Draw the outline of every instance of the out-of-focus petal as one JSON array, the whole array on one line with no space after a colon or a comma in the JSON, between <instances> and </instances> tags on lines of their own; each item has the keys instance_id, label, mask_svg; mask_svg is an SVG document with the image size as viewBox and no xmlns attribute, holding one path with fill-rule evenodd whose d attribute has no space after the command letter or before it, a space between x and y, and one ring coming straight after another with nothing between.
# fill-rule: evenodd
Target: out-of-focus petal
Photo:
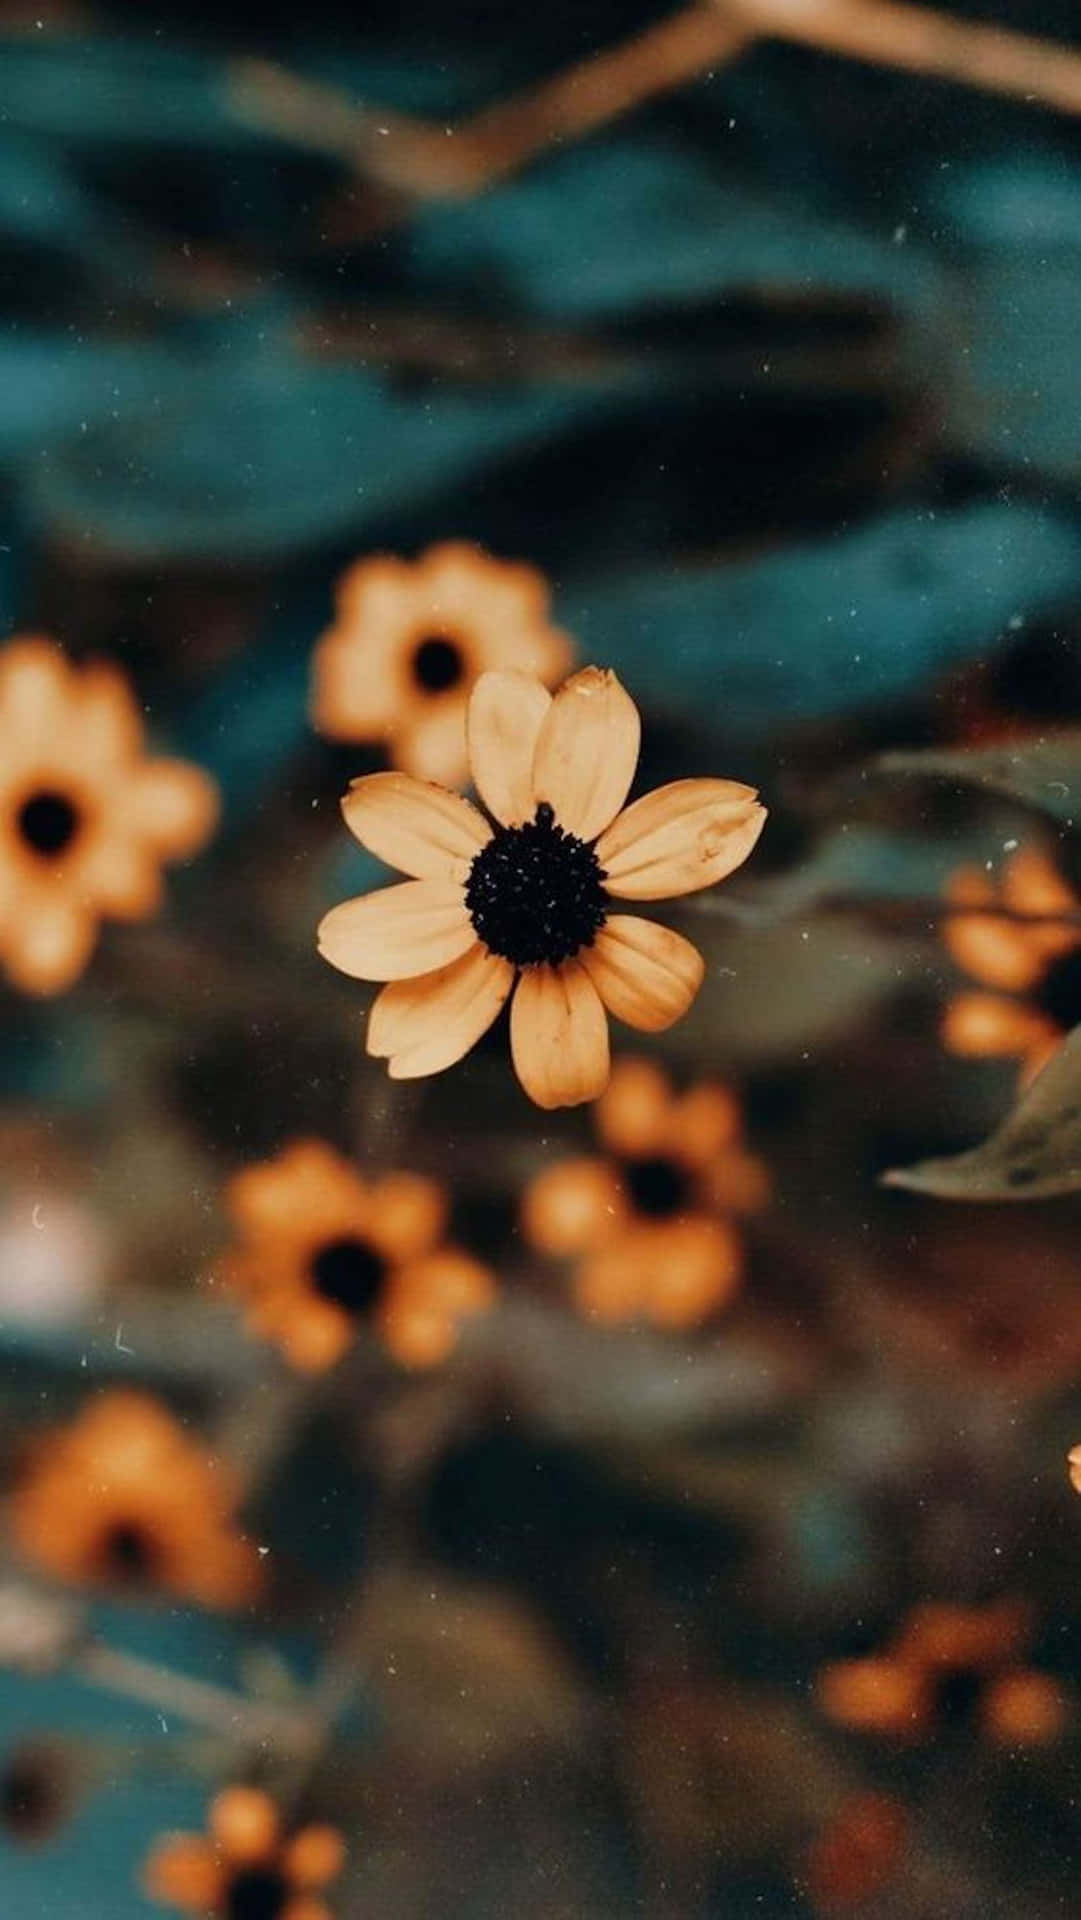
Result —
<instances>
[{"instance_id":1,"label":"out-of-focus petal","mask_svg":"<svg viewBox=\"0 0 1081 1920\"><path fill-rule=\"evenodd\" d=\"M504 825L518 825L534 815L533 766L537 737L553 700L541 682L520 672L487 672L478 677L470 697L467 719L468 750L472 779L480 797L493 816Z\"/></svg>"},{"instance_id":2,"label":"out-of-focus petal","mask_svg":"<svg viewBox=\"0 0 1081 1920\"><path fill-rule=\"evenodd\" d=\"M612 916L599 931L592 946L582 950L578 957L611 1014L640 1031L660 1031L669 1027L686 1012L698 990L704 974L704 961L696 948L680 935L661 925L632 916Z\"/></svg>"},{"instance_id":3,"label":"out-of-focus petal","mask_svg":"<svg viewBox=\"0 0 1081 1920\"><path fill-rule=\"evenodd\" d=\"M582 1157L562 1161L536 1175L527 1188L522 1205L522 1228L530 1244L540 1251L556 1257L582 1253L610 1240L622 1230L626 1220L626 1201L614 1167L600 1158Z\"/></svg>"},{"instance_id":4,"label":"out-of-focus petal","mask_svg":"<svg viewBox=\"0 0 1081 1920\"><path fill-rule=\"evenodd\" d=\"M79 858L73 889L95 911L114 918L137 920L153 914L160 904L163 892L160 868L152 854L134 838L124 839L112 836L98 836Z\"/></svg>"},{"instance_id":5,"label":"out-of-focus petal","mask_svg":"<svg viewBox=\"0 0 1081 1920\"><path fill-rule=\"evenodd\" d=\"M338 1877L344 1865L346 1854L345 1841L337 1829L328 1825L311 1825L303 1828L291 1839L284 1850L283 1863L290 1881L299 1888L310 1890L322 1888Z\"/></svg>"},{"instance_id":6,"label":"out-of-focus petal","mask_svg":"<svg viewBox=\"0 0 1081 1920\"><path fill-rule=\"evenodd\" d=\"M610 893L622 898L648 900L688 894L719 882L744 862L759 836L767 816L753 789L728 780L690 779L675 782L640 798L617 817L599 841L595 851Z\"/></svg>"},{"instance_id":7,"label":"out-of-focus petal","mask_svg":"<svg viewBox=\"0 0 1081 1920\"><path fill-rule=\"evenodd\" d=\"M640 721L636 706L613 672L589 666L568 679L557 692L537 736L533 770L534 802L550 804L560 827L586 841L591 841L612 822L625 800L634 775L640 743Z\"/></svg>"},{"instance_id":8,"label":"out-of-focus petal","mask_svg":"<svg viewBox=\"0 0 1081 1920\"><path fill-rule=\"evenodd\" d=\"M608 1079L610 1062L607 1023L603 1005L588 975L576 960L568 960L558 968L538 967L524 971L519 981L511 1004L511 1049L515 1070L524 1089L539 1107L550 1109L579 1104L599 1097Z\"/></svg>"},{"instance_id":9,"label":"out-of-focus petal","mask_svg":"<svg viewBox=\"0 0 1081 1920\"><path fill-rule=\"evenodd\" d=\"M371 1240L386 1259L398 1263L416 1259L435 1245L445 1227L448 1211L448 1197L445 1189L439 1181L409 1171L386 1174L374 1182L371 1194Z\"/></svg>"},{"instance_id":10,"label":"out-of-focus petal","mask_svg":"<svg viewBox=\"0 0 1081 1920\"><path fill-rule=\"evenodd\" d=\"M488 1268L455 1248L443 1248L401 1271L380 1317L380 1328L386 1344L403 1366L422 1368L436 1365L450 1353L457 1341L459 1319L485 1310L495 1298L495 1286Z\"/></svg>"},{"instance_id":11,"label":"out-of-focus petal","mask_svg":"<svg viewBox=\"0 0 1081 1920\"><path fill-rule=\"evenodd\" d=\"M390 732L390 756L395 766L420 780L430 781L448 787L458 787L464 783L468 774L466 727L467 700L464 686L439 696L408 701L404 706Z\"/></svg>"},{"instance_id":12,"label":"out-of-focus petal","mask_svg":"<svg viewBox=\"0 0 1081 1920\"><path fill-rule=\"evenodd\" d=\"M674 1102L669 1122L671 1147L686 1164L696 1168L705 1167L720 1155L728 1153L735 1148L741 1134L742 1118L740 1102L731 1089L718 1083L706 1081L694 1086Z\"/></svg>"},{"instance_id":13,"label":"out-of-focus petal","mask_svg":"<svg viewBox=\"0 0 1081 1920\"><path fill-rule=\"evenodd\" d=\"M126 676L110 663L97 661L85 666L77 678L75 695L68 722L72 733L71 745L78 751L79 763L104 772L117 770L140 754L144 740L143 722Z\"/></svg>"},{"instance_id":14,"label":"out-of-focus petal","mask_svg":"<svg viewBox=\"0 0 1081 1920\"><path fill-rule=\"evenodd\" d=\"M95 946L97 931L95 917L76 899L52 889L36 888L24 914L10 924L4 942L4 962L12 984L28 994L47 996L67 990L83 974Z\"/></svg>"},{"instance_id":15,"label":"out-of-focus petal","mask_svg":"<svg viewBox=\"0 0 1081 1920\"><path fill-rule=\"evenodd\" d=\"M461 885L436 880L411 880L342 903L326 914L318 929L318 950L333 966L354 977L376 982L415 978L450 964L476 943L476 934L466 910Z\"/></svg>"},{"instance_id":16,"label":"out-of-focus petal","mask_svg":"<svg viewBox=\"0 0 1081 1920\"><path fill-rule=\"evenodd\" d=\"M347 827L361 843L385 863L403 873L421 879L462 878L472 860L491 837L491 829L479 811L464 798L441 787L398 772L380 772L353 781L341 804Z\"/></svg>"},{"instance_id":17,"label":"out-of-focus petal","mask_svg":"<svg viewBox=\"0 0 1081 1920\"><path fill-rule=\"evenodd\" d=\"M225 1789L216 1796L211 1805L208 1822L210 1833L226 1858L233 1864L247 1864L267 1858L276 1846L279 1832L279 1814L274 1803L267 1794L253 1787L237 1785Z\"/></svg>"},{"instance_id":18,"label":"out-of-focus petal","mask_svg":"<svg viewBox=\"0 0 1081 1920\"><path fill-rule=\"evenodd\" d=\"M948 1051L968 1057L991 1057L1023 1055L1044 1043L1050 1044L1060 1038L1059 1030L1035 1007L994 993L964 992L954 996L945 1009L942 1027L943 1042Z\"/></svg>"},{"instance_id":19,"label":"out-of-focus petal","mask_svg":"<svg viewBox=\"0 0 1081 1920\"><path fill-rule=\"evenodd\" d=\"M163 1839L152 1850L143 1869L143 1883L149 1899L199 1913L217 1911L224 1889L224 1874L211 1846L199 1835L177 1834Z\"/></svg>"},{"instance_id":20,"label":"out-of-focus petal","mask_svg":"<svg viewBox=\"0 0 1081 1920\"><path fill-rule=\"evenodd\" d=\"M614 1061L609 1082L597 1102L595 1117L599 1137L610 1151L624 1158L633 1159L664 1152L668 1145L672 1097L668 1080L663 1070L656 1062L635 1056L621 1056Z\"/></svg>"},{"instance_id":21,"label":"out-of-focus petal","mask_svg":"<svg viewBox=\"0 0 1081 1920\"><path fill-rule=\"evenodd\" d=\"M390 1059L390 1076L401 1079L420 1077L443 1070L462 1058L490 1027L506 1001L514 982L514 970L510 963L475 942L464 955L448 965L418 978L391 982L376 998L369 1017L367 1047L370 1054Z\"/></svg>"},{"instance_id":22,"label":"out-of-focus petal","mask_svg":"<svg viewBox=\"0 0 1081 1920\"><path fill-rule=\"evenodd\" d=\"M162 758L145 761L124 776L122 816L130 831L140 840L151 846L162 859L183 859L201 848L214 832L221 808L216 783L202 768L182 760Z\"/></svg>"}]
</instances>

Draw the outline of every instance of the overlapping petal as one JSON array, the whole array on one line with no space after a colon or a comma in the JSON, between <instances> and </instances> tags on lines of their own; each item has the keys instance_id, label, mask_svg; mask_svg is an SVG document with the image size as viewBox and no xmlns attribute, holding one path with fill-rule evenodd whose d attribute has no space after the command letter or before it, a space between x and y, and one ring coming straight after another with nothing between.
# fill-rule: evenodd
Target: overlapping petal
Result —
<instances>
[{"instance_id":1,"label":"overlapping petal","mask_svg":"<svg viewBox=\"0 0 1081 1920\"><path fill-rule=\"evenodd\" d=\"M353 780L341 806L347 826L361 844L392 868L415 878L436 880L463 877L470 862L491 837L491 829L479 811L464 798L432 782L421 781L401 772L387 771Z\"/></svg>"},{"instance_id":2,"label":"overlapping petal","mask_svg":"<svg viewBox=\"0 0 1081 1920\"><path fill-rule=\"evenodd\" d=\"M473 782L484 804L498 821L507 826L519 825L534 816L533 768L538 736L553 699L541 682L520 672L488 672L479 677L470 699L467 720L469 760Z\"/></svg>"},{"instance_id":3,"label":"overlapping petal","mask_svg":"<svg viewBox=\"0 0 1081 1920\"><path fill-rule=\"evenodd\" d=\"M634 916L611 916L597 935L593 945L580 951L581 962L610 1012L639 1031L661 1031L670 1026L686 1012L698 990L704 975L704 962L696 947L673 930Z\"/></svg>"},{"instance_id":4,"label":"overlapping petal","mask_svg":"<svg viewBox=\"0 0 1081 1920\"><path fill-rule=\"evenodd\" d=\"M625 800L634 775L640 743L640 723L637 708L613 672L588 666L567 680L557 692L537 736L533 770L534 800L550 804L561 827L583 840L592 841L612 822Z\"/></svg>"},{"instance_id":5,"label":"overlapping petal","mask_svg":"<svg viewBox=\"0 0 1081 1920\"><path fill-rule=\"evenodd\" d=\"M582 965L570 959L558 967L536 967L522 973L511 1007L511 1050L515 1068L522 1086L538 1106L547 1109L576 1105L596 1098L602 1092L609 1075L609 1048L607 1022L602 1002Z\"/></svg>"},{"instance_id":6,"label":"overlapping petal","mask_svg":"<svg viewBox=\"0 0 1081 1920\"><path fill-rule=\"evenodd\" d=\"M749 856L767 816L753 789L733 781L690 778L659 788L626 808L597 842L596 853L610 893L623 899L652 900L687 894L715 884L737 868Z\"/></svg>"},{"instance_id":7,"label":"overlapping petal","mask_svg":"<svg viewBox=\"0 0 1081 1920\"><path fill-rule=\"evenodd\" d=\"M408 1079L441 1071L463 1057L495 1021L514 984L514 970L508 961L491 954L475 941L468 951L450 964L418 978L393 981L376 998L369 1017L367 1045L370 1054L389 1058L391 1078Z\"/></svg>"}]
</instances>

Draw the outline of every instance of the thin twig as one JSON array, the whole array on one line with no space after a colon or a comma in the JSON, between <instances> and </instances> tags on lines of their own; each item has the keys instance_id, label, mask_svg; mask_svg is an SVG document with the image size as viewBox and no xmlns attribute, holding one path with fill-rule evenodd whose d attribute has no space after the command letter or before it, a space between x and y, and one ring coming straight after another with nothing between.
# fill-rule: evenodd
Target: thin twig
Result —
<instances>
[{"instance_id":1,"label":"thin twig","mask_svg":"<svg viewBox=\"0 0 1081 1920\"><path fill-rule=\"evenodd\" d=\"M905 4L903 0L716 0L723 17L740 19L749 33L807 45L847 57L895 67L1018 98L1070 114L1081 113L1081 56L1070 48L994 26L958 20L944 12Z\"/></svg>"}]
</instances>

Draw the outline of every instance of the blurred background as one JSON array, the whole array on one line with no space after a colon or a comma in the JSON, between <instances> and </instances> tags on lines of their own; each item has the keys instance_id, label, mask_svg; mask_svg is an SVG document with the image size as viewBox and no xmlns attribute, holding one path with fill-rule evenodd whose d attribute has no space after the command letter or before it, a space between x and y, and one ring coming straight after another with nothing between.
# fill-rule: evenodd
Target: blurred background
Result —
<instances>
[{"instance_id":1,"label":"blurred background","mask_svg":"<svg viewBox=\"0 0 1081 1920\"><path fill-rule=\"evenodd\" d=\"M1064 1456L1081 1432L1076 1200L1013 1164L1028 1204L884 1188L880 1176L985 1139L1081 1016L1081 871L1071 812L1081 745L1081 33L1068 0L959 0L947 14L878 0L520 6L130 7L44 1L0 7L0 622L0 917L0 1433L0 1905L40 1920L143 1920L163 1912L244 1920L609 1920L1042 1919L1077 1904L1081 1535ZM688 1018L654 1043L617 1028L612 1096L594 1112L539 1113L513 1081L502 1027L444 1077L398 1086L362 1050L370 994L316 957L319 916L386 876L345 834L337 800L355 774L459 752L451 701L526 605L531 638L616 669L643 711L641 784L713 773L759 786L771 821L746 869L666 915L707 954L707 980ZM65 854L84 789L116 816L100 931L41 909L33 876ZM402 1210L403 1252L322 1340L321 1303L346 1299L338 1255L388 1176L375 1210ZM473 1279L467 1314L433 1306L426 1257L447 1246ZM686 1278L681 1230L704 1219L723 1258ZM438 648L390 700L385 661L424 638ZM433 567L454 565L457 626L431 625ZM379 717L368 726L327 673L340 654ZM375 653L364 609L372 579L387 587ZM436 1331L419 1353L406 1306L419 1298Z\"/></svg>"}]
</instances>

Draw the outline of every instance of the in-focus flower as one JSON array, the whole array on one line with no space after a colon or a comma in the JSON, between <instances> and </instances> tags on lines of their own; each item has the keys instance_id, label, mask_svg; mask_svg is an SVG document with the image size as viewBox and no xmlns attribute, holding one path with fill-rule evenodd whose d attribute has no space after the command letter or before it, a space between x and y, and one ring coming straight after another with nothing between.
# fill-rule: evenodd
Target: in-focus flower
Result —
<instances>
[{"instance_id":1,"label":"in-focus flower","mask_svg":"<svg viewBox=\"0 0 1081 1920\"><path fill-rule=\"evenodd\" d=\"M700 890L726 877L747 858L766 817L751 788L725 779L683 779L624 806L637 764L640 723L635 706L614 674L589 666L565 682L553 699L538 680L511 671L482 674L469 700L468 737L473 783L492 820L460 796L398 773L377 774L354 781L342 804L347 825L369 851L412 878L334 907L319 926L319 951L353 978L390 982L376 998L368 1024L367 1051L387 1060L392 1078L413 1078L437 1072L457 1062L483 1036L511 995L510 1044L518 1079L535 1103L549 1109L596 1099L609 1080L607 1011L641 1031L664 1030L685 1013L701 983L705 963L690 941L651 920L612 912L613 900L650 901Z\"/></svg>"},{"instance_id":2,"label":"in-focus flower","mask_svg":"<svg viewBox=\"0 0 1081 1920\"><path fill-rule=\"evenodd\" d=\"M504 562L465 542L435 545L414 562L382 555L357 563L344 576L337 589L335 623L321 638L313 659L312 716L316 730L331 738L352 743L384 743L394 766L418 777L456 786L467 777L465 712L470 690L482 671L510 668L534 675L548 687L557 683L573 665L573 648L568 636L549 623L550 592L542 575L527 564Z\"/></svg>"},{"instance_id":3,"label":"in-focus flower","mask_svg":"<svg viewBox=\"0 0 1081 1920\"><path fill-rule=\"evenodd\" d=\"M693 1324L725 1305L741 1282L744 1243L733 1216L758 1209L769 1195L766 1168L743 1144L740 1103L728 1087L704 1080L677 1096L660 1065L631 1056L615 1062L608 1087L594 1106L596 1130L609 1157L579 1157L559 1162L535 1176L523 1199L522 1224L527 1240L542 1253L575 1260L575 1293L582 1311L605 1322L641 1317L670 1328Z\"/></svg>"},{"instance_id":4,"label":"in-focus flower","mask_svg":"<svg viewBox=\"0 0 1081 1920\"><path fill-rule=\"evenodd\" d=\"M956 994L946 1009L942 1036L949 1051L972 1057L1017 1057L1026 1082L1040 1070L1071 1028L1081 1022L1081 926L1055 925L1054 916L1081 916L1081 902L1048 858L1034 849L1020 849L1006 863L998 883L980 867L963 867L952 876L948 888L949 903L967 910L947 918L943 937L953 958L980 987ZM1031 920L1014 919L993 910L998 907Z\"/></svg>"},{"instance_id":5,"label":"in-focus flower","mask_svg":"<svg viewBox=\"0 0 1081 1920\"><path fill-rule=\"evenodd\" d=\"M319 1140L298 1140L273 1159L244 1169L229 1182L225 1200L238 1238L223 1262L224 1279L243 1296L251 1330L276 1342L295 1368L315 1372L333 1365L355 1340L359 1325L370 1324L401 1364L418 1368L441 1362L455 1345L460 1320L491 1305L496 1288L488 1268L444 1240L448 1198L439 1183L409 1172L389 1172L368 1182L347 1159Z\"/></svg>"},{"instance_id":6,"label":"in-focus flower","mask_svg":"<svg viewBox=\"0 0 1081 1920\"><path fill-rule=\"evenodd\" d=\"M192 1440L171 1413L149 1395L117 1389L94 1398L71 1424L43 1438L7 1504L13 1542L26 1558L60 1579L80 1583L103 1583L122 1590L156 1587L212 1607L231 1607L249 1599L259 1585L259 1563L254 1548L237 1533L233 1518L238 1493L227 1470Z\"/></svg>"},{"instance_id":7,"label":"in-focus flower","mask_svg":"<svg viewBox=\"0 0 1081 1920\"><path fill-rule=\"evenodd\" d=\"M179 760L147 758L141 717L127 680L117 668L100 662L77 667L47 638L28 637L11 642L0 655L0 961L12 983L25 992L48 996L71 986L90 961L100 919L139 920L156 912L161 898L161 863L190 856L208 839L219 809L214 784L202 770Z\"/></svg>"},{"instance_id":8,"label":"in-focus flower","mask_svg":"<svg viewBox=\"0 0 1081 1920\"><path fill-rule=\"evenodd\" d=\"M153 1849L142 1872L145 1890L152 1900L210 1920L333 1920L324 1896L326 1888L341 1874L346 1851L340 1832L328 1825L306 1825L290 1835L283 1831L279 1810L268 1795L253 1787L232 1786L217 1795L209 1810L207 1836L188 1834L167 1835Z\"/></svg>"},{"instance_id":9,"label":"in-focus flower","mask_svg":"<svg viewBox=\"0 0 1081 1920\"><path fill-rule=\"evenodd\" d=\"M1065 1695L1052 1677L1023 1663L1032 1635L1031 1611L1023 1601L1003 1599L981 1607L929 1602L916 1607L884 1653L830 1664L818 1675L817 1698L826 1716L856 1731L917 1742L937 1728L974 1723L984 1735L1003 1746L1045 1745L1061 1735L1068 1715Z\"/></svg>"}]
</instances>

